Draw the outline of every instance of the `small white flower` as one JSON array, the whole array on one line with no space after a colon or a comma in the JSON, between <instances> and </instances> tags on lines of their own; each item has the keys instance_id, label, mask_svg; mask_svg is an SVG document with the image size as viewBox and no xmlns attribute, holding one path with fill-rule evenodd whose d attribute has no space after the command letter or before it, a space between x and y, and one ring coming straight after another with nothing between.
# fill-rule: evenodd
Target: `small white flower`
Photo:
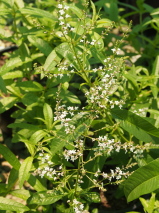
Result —
<instances>
[{"instance_id":1,"label":"small white flower","mask_svg":"<svg viewBox=\"0 0 159 213\"><path fill-rule=\"evenodd\" d=\"M60 25L64 25L64 22L61 21L59 24Z\"/></svg>"},{"instance_id":2,"label":"small white flower","mask_svg":"<svg viewBox=\"0 0 159 213\"><path fill-rule=\"evenodd\" d=\"M66 15L65 17L68 18L71 16L67 14Z\"/></svg>"},{"instance_id":3,"label":"small white flower","mask_svg":"<svg viewBox=\"0 0 159 213\"><path fill-rule=\"evenodd\" d=\"M60 11L59 9L59 13L62 15L66 13L65 12L62 8Z\"/></svg>"},{"instance_id":4,"label":"small white flower","mask_svg":"<svg viewBox=\"0 0 159 213\"><path fill-rule=\"evenodd\" d=\"M62 4L58 4L58 6L57 7L61 9L62 7L63 9L63 5Z\"/></svg>"},{"instance_id":5,"label":"small white flower","mask_svg":"<svg viewBox=\"0 0 159 213\"><path fill-rule=\"evenodd\" d=\"M64 17L60 16L59 19L60 20L64 19Z\"/></svg>"},{"instance_id":6,"label":"small white flower","mask_svg":"<svg viewBox=\"0 0 159 213\"><path fill-rule=\"evenodd\" d=\"M69 8L69 6L65 5L64 8L66 10L70 9Z\"/></svg>"}]
</instances>

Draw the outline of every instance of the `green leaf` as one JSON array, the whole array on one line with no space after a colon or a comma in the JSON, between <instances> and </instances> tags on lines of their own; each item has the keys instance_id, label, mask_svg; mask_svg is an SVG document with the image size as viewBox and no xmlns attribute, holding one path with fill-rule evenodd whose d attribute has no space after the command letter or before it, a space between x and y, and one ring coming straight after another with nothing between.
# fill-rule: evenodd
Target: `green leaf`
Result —
<instances>
[{"instance_id":1,"label":"green leaf","mask_svg":"<svg viewBox=\"0 0 159 213\"><path fill-rule=\"evenodd\" d=\"M43 109L44 116L45 122L46 125L48 130L51 130L53 121L53 112L51 107L46 103L45 102Z\"/></svg>"},{"instance_id":2,"label":"green leaf","mask_svg":"<svg viewBox=\"0 0 159 213\"><path fill-rule=\"evenodd\" d=\"M52 139L50 144L51 150L52 155L54 155L64 147L67 141L67 136L64 130L64 128L63 128L57 132L57 136Z\"/></svg>"},{"instance_id":3,"label":"green leaf","mask_svg":"<svg viewBox=\"0 0 159 213\"><path fill-rule=\"evenodd\" d=\"M10 164L11 165L17 170L20 168L20 163L18 159L16 157L9 149L10 148L6 148L8 147L2 145L1 143L0 145L0 152L3 156Z\"/></svg>"},{"instance_id":4,"label":"green leaf","mask_svg":"<svg viewBox=\"0 0 159 213\"><path fill-rule=\"evenodd\" d=\"M100 196L98 192L90 192L82 194L83 198L89 202L92 203L100 203L101 201Z\"/></svg>"},{"instance_id":5,"label":"green leaf","mask_svg":"<svg viewBox=\"0 0 159 213\"><path fill-rule=\"evenodd\" d=\"M42 191L46 190L46 187L40 182L41 181L36 178L38 177L36 177L31 174L30 175L30 176L27 182L37 191Z\"/></svg>"},{"instance_id":6,"label":"green leaf","mask_svg":"<svg viewBox=\"0 0 159 213\"><path fill-rule=\"evenodd\" d=\"M140 197L139 199L142 204L144 208L144 211L148 213L153 213L153 211L155 207L155 193L152 193L152 195L150 199L151 200L145 200L144 198Z\"/></svg>"},{"instance_id":7,"label":"green leaf","mask_svg":"<svg viewBox=\"0 0 159 213\"><path fill-rule=\"evenodd\" d=\"M158 189L159 181L159 158L142 167L136 170L126 181L124 187L124 192L128 202L129 202L140 197L142 195L147 194L157 189Z\"/></svg>"},{"instance_id":8,"label":"green leaf","mask_svg":"<svg viewBox=\"0 0 159 213\"><path fill-rule=\"evenodd\" d=\"M81 104L81 103L77 96L75 95L71 92L67 90L61 90L60 95L61 99L65 102L67 103L68 102L76 104Z\"/></svg>"},{"instance_id":9,"label":"green leaf","mask_svg":"<svg viewBox=\"0 0 159 213\"><path fill-rule=\"evenodd\" d=\"M5 97L1 99L0 100L0 113L1 113L11 108L18 100L18 98L16 97Z\"/></svg>"},{"instance_id":10,"label":"green leaf","mask_svg":"<svg viewBox=\"0 0 159 213\"><path fill-rule=\"evenodd\" d=\"M154 15L158 15L159 13L159 8L155 9L151 12L150 16L151 14L153 16Z\"/></svg>"},{"instance_id":11,"label":"green leaf","mask_svg":"<svg viewBox=\"0 0 159 213\"><path fill-rule=\"evenodd\" d=\"M1 76L0 77L0 91L4 92L2 93L7 93L7 91L5 83Z\"/></svg>"},{"instance_id":12,"label":"green leaf","mask_svg":"<svg viewBox=\"0 0 159 213\"><path fill-rule=\"evenodd\" d=\"M0 10L0 15L2 16L8 14L12 13L11 12L11 9L7 8L9 9L5 9L3 8L1 9Z\"/></svg>"},{"instance_id":13,"label":"green leaf","mask_svg":"<svg viewBox=\"0 0 159 213\"><path fill-rule=\"evenodd\" d=\"M104 18L97 21L97 28L101 28L111 26L112 22L111 20Z\"/></svg>"},{"instance_id":14,"label":"green leaf","mask_svg":"<svg viewBox=\"0 0 159 213\"><path fill-rule=\"evenodd\" d=\"M11 72L9 72L3 75L3 79L6 80L4 79L9 79L22 78L23 76L23 72L18 70L17 71Z\"/></svg>"},{"instance_id":15,"label":"green leaf","mask_svg":"<svg viewBox=\"0 0 159 213\"><path fill-rule=\"evenodd\" d=\"M32 91L33 92L40 91L44 90L43 86L39 83L34 81L26 81L22 82L18 82L16 85L22 89L26 91Z\"/></svg>"},{"instance_id":16,"label":"green leaf","mask_svg":"<svg viewBox=\"0 0 159 213\"><path fill-rule=\"evenodd\" d=\"M11 123L13 124L9 124L8 127L11 128L18 128L16 127L20 128L25 129L35 130L36 131L41 129L39 127L32 124L24 123Z\"/></svg>"},{"instance_id":17,"label":"green leaf","mask_svg":"<svg viewBox=\"0 0 159 213\"><path fill-rule=\"evenodd\" d=\"M3 193L7 193L8 189L7 188L7 184L3 183L1 183L1 177L0 180L0 195L3 195Z\"/></svg>"},{"instance_id":18,"label":"green leaf","mask_svg":"<svg viewBox=\"0 0 159 213\"><path fill-rule=\"evenodd\" d=\"M19 187L22 188L24 181L27 181L30 175L30 173L29 173L32 166L33 158L34 157L27 157L23 162L20 167L19 172Z\"/></svg>"},{"instance_id":19,"label":"green leaf","mask_svg":"<svg viewBox=\"0 0 159 213\"><path fill-rule=\"evenodd\" d=\"M13 168L12 168L9 175L8 182L8 191L10 191L13 187L17 181L18 179L19 171ZM19 167L20 169L20 166Z\"/></svg>"},{"instance_id":20,"label":"green leaf","mask_svg":"<svg viewBox=\"0 0 159 213\"><path fill-rule=\"evenodd\" d=\"M29 211L29 208L26 206L13 200L6 198L0 197L0 210L9 210L18 212L21 211Z\"/></svg>"},{"instance_id":21,"label":"green leaf","mask_svg":"<svg viewBox=\"0 0 159 213\"><path fill-rule=\"evenodd\" d=\"M30 204L45 205L49 205L56 202L66 195L66 193L61 193L60 191L56 191L48 190L47 191L35 193L31 196L31 199L30 197L28 201L29 203Z\"/></svg>"},{"instance_id":22,"label":"green leaf","mask_svg":"<svg viewBox=\"0 0 159 213\"><path fill-rule=\"evenodd\" d=\"M53 69L54 69L58 62L60 62L61 58L59 57L55 51L54 49L49 55L46 60L44 65L44 69L45 71L49 71Z\"/></svg>"},{"instance_id":23,"label":"green leaf","mask_svg":"<svg viewBox=\"0 0 159 213\"><path fill-rule=\"evenodd\" d=\"M118 9L117 0L111 0L109 12L109 16L112 21L117 22L118 20Z\"/></svg>"},{"instance_id":24,"label":"green leaf","mask_svg":"<svg viewBox=\"0 0 159 213\"><path fill-rule=\"evenodd\" d=\"M80 70L79 65L75 59L74 57L75 55L72 50L69 43L65 42L61 44L55 48L56 53L60 54L62 56L68 60L69 62L73 64L73 66L77 69L75 70ZM76 55L79 50L79 49L76 48L74 50L76 53Z\"/></svg>"},{"instance_id":25,"label":"green leaf","mask_svg":"<svg viewBox=\"0 0 159 213\"><path fill-rule=\"evenodd\" d=\"M47 42L40 38L38 38L35 36L28 36L28 39L30 42L31 43L35 46L43 53L44 53L45 56L47 56L51 53L52 49L51 47Z\"/></svg>"},{"instance_id":26,"label":"green leaf","mask_svg":"<svg viewBox=\"0 0 159 213\"><path fill-rule=\"evenodd\" d=\"M131 134L132 134L139 139L144 141L149 142L149 140L154 140L156 139L151 136L159 137L159 130L154 126L146 120L135 114L129 111L125 110L112 109L112 115L116 118L117 118L122 121L121 122L120 125L127 131ZM148 137L148 140L145 138Z\"/></svg>"},{"instance_id":27,"label":"green leaf","mask_svg":"<svg viewBox=\"0 0 159 213\"><path fill-rule=\"evenodd\" d=\"M96 20L97 19L96 8L93 2L91 0L90 3L91 1L91 6L93 11L92 20L93 25Z\"/></svg>"},{"instance_id":28,"label":"green leaf","mask_svg":"<svg viewBox=\"0 0 159 213\"><path fill-rule=\"evenodd\" d=\"M24 200L26 200L31 196L31 192L30 194L29 190L22 189L19 189L11 191L9 193L14 196L15 196Z\"/></svg>"},{"instance_id":29,"label":"green leaf","mask_svg":"<svg viewBox=\"0 0 159 213\"><path fill-rule=\"evenodd\" d=\"M23 14L28 14L33 16L37 18L44 18L49 19L49 20L54 22L57 21L57 18L50 13L44 10L43 10L36 8L31 7L29 8L25 7L25 8L20 9L20 12Z\"/></svg>"},{"instance_id":30,"label":"green leaf","mask_svg":"<svg viewBox=\"0 0 159 213\"><path fill-rule=\"evenodd\" d=\"M70 4L69 7L70 10L73 10L71 11L79 17L77 18L82 18L83 16L83 12L77 7L72 4Z\"/></svg>"},{"instance_id":31,"label":"green leaf","mask_svg":"<svg viewBox=\"0 0 159 213\"><path fill-rule=\"evenodd\" d=\"M0 75L3 75L8 72L12 69L14 69L16 67L20 66L25 62L21 62L23 61L19 58L21 57L14 57L16 58L12 58L7 61L0 69Z\"/></svg>"},{"instance_id":32,"label":"green leaf","mask_svg":"<svg viewBox=\"0 0 159 213\"><path fill-rule=\"evenodd\" d=\"M46 132L42 130L40 130L36 131L30 138L30 141L34 144L38 143L40 140L46 136L47 132Z\"/></svg>"},{"instance_id":33,"label":"green leaf","mask_svg":"<svg viewBox=\"0 0 159 213\"><path fill-rule=\"evenodd\" d=\"M156 58L155 62L153 64L152 75L159 76L159 54ZM158 78L156 77L153 81L152 83L157 86L155 87L151 87L151 88L154 98L157 98L158 96L158 85L159 87L158 82Z\"/></svg>"}]
</instances>

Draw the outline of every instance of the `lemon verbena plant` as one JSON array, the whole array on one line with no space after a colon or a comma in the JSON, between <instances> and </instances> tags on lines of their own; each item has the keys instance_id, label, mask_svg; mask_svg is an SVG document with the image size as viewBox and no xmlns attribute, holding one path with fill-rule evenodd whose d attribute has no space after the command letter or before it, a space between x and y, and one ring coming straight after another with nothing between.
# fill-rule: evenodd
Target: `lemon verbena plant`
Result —
<instances>
[{"instance_id":1,"label":"lemon verbena plant","mask_svg":"<svg viewBox=\"0 0 159 213\"><path fill-rule=\"evenodd\" d=\"M109 45L107 45L107 37L116 25L108 19L100 17L93 2L82 1L79 7L72 3L67 3L63 1L55 2L50 8L50 12L44 11L43 8L25 7L23 2L14 1L11 9L13 16L13 29L17 32L9 37L1 36L5 40L10 40L18 45L18 50L9 56L8 62L0 70L2 86L1 85L2 97L1 102L2 112L13 106L17 107L13 115L15 122L8 126L13 129L12 143L24 142L27 155L22 164L8 148L0 144L0 152L12 166L8 182L0 184L0 210L23 212L92 212L100 206L101 201L100 194L110 189L108 185L112 184L124 186L125 181L141 163L148 150L153 147L150 142L154 142L158 136L157 128L144 118L145 114L141 110L133 111L137 98L132 98L130 91L134 81L129 77L128 70L132 70L126 66L127 57L123 55L121 48L130 29L129 25L120 39L113 38ZM6 198L7 193L24 199L25 205L11 199ZM8 14L6 9L4 16ZM47 6L43 3L41 7ZM18 185L18 189L13 188ZM9 94L8 98L5 94Z\"/></svg>"}]
</instances>

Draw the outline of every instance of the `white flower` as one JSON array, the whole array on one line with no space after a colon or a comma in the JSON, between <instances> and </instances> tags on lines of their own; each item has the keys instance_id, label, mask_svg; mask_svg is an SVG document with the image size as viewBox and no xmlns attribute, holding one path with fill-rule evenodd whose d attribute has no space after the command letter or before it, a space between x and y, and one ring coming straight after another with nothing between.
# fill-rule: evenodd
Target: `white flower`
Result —
<instances>
[{"instance_id":1,"label":"white flower","mask_svg":"<svg viewBox=\"0 0 159 213\"><path fill-rule=\"evenodd\" d=\"M69 6L65 5L64 8L66 10L70 9L69 8Z\"/></svg>"},{"instance_id":2,"label":"white flower","mask_svg":"<svg viewBox=\"0 0 159 213\"><path fill-rule=\"evenodd\" d=\"M58 6L57 7L61 9L63 6L62 4L58 4Z\"/></svg>"},{"instance_id":3,"label":"white flower","mask_svg":"<svg viewBox=\"0 0 159 213\"><path fill-rule=\"evenodd\" d=\"M65 17L68 18L71 16L67 14L66 15Z\"/></svg>"},{"instance_id":4,"label":"white flower","mask_svg":"<svg viewBox=\"0 0 159 213\"><path fill-rule=\"evenodd\" d=\"M66 13L65 12L62 8L60 11L59 9L59 13L62 15Z\"/></svg>"},{"instance_id":5,"label":"white flower","mask_svg":"<svg viewBox=\"0 0 159 213\"><path fill-rule=\"evenodd\" d=\"M64 22L61 21L59 24L60 25L64 25Z\"/></svg>"},{"instance_id":6,"label":"white flower","mask_svg":"<svg viewBox=\"0 0 159 213\"><path fill-rule=\"evenodd\" d=\"M60 15L59 20L65 19L61 16Z\"/></svg>"}]
</instances>

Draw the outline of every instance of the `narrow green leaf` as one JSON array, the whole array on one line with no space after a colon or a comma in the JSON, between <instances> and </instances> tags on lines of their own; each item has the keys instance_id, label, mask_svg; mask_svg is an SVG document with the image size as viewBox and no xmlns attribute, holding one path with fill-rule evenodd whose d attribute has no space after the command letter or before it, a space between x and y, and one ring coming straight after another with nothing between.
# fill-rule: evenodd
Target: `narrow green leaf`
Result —
<instances>
[{"instance_id":1,"label":"narrow green leaf","mask_svg":"<svg viewBox=\"0 0 159 213\"><path fill-rule=\"evenodd\" d=\"M65 100L63 101L68 102L76 104L81 104L81 103L77 96L75 95L71 92L67 90L61 90L60 96L62 100Z\"/></svg>"},{"instance_id":2,"label":"narrow green leaf","mask_svg":"<svg viewBox=\"0 0 159 213\"><path fill-rule=\"evenodd\" d=\"M142 195L147 194L154 191L154 190L158 189L159 183L159 158L142 167L136 170L126 181L124 187L124 192L128 202L129 202L140 197Z\"/></svg>"},{"instance_id":3,"label":"narrow green leaf","mask_svg":"<svg viewBox=\"0 0 159 213\"><path fill-rule=\"evenodd\" d=\"M8 191L7 184L5 183L1 183L0 181L0 195L4 196L3 195L3 193L7 193ZM0 180L1 182L1 178Z\"/></svg>"},{"instance_id":4,"label":"narrow green leaf","mask_svg":"<svg viewBox=\"0 0 159 213\"><path fill-rule=\"evenodd\" d=\"M83 14L83 12L77 7L72 4L70 4L69 7L70 10L73 10L71 11L79 17L77 18L82 18Z\"/></svg>"},{"instance_id":5,"label":"narrow green leaf","mask_svg":"<svg viewBox=\"0 0 159 213\"><path fill-rule=\"evenodd\" d=\"M2 16L8 14L12 13L11 12L11 9L10 8L6 9L2 8L1 10L0 8L0 15Z\"/></svg>"},{"instance_id":6,"label":"narrow green leaf","mask_svg":"<svg viewBox=\"0 0 159 213\"><path fill-rule=\"evenodd\" d=\"M156 58L154 63L153 64L152 75L158 76L159 74L159 54ZM153 84L157 86L155 87L151 87L151 88L154 98L157 98L158 96L158 85L159 87L158 82L159 82L157 77L153 80Z\"/></svg>"},{"instance_id":7,"label":"narrow green leaf","mask_svg":"<svg viewBox=\"0 0 159 213\"><path fill-rule=\"evenodd\" d=\"M119 120L123 120L131 124L135 127L144 131L148 134L152 136L159 137L159 129L158 129L146 120L135 114L129 111L125 110L123 110L113 109L112 111L112 115L116 118L121 119ZM133 135L137 137L139 136L137 135Z\"/></svg>"},{"instance_id":8,"label":"narrow green leaf","mask_svg":"<svg viewBox=\"0 0 159 213\"><path fill-rule=\"evenodd\" d=\"M57 55L57 54L54 49L49 55L46 60L44 65L44 69L45 71L49 71L55 68L56 64L62 59L58 56Z\"/></svg>"},{"instance_id":9,"label":"narrow green leaf","mask_svg":"<svg viewBox=\"0 0 159 213\"><path fill-rule=\"evenodd\" d=\"M21 211L29 211L29 208L26 206L13 200L6 198L0 197L0 210L9 210L18 212Z\"/></svg>"},{"instance_id":10,"label":"narrow green leaf","mask_svg":"<svg viewBox=\"0 0 159 213\"><path fill-rule=\"evenodd\" d=\"M67 137L66 139L67 136L65 132L64 133L64 128L63 128L57 132L57 136L50 141L51 142L50 144L52 155L54 155L64 147L67 141Z\"/></svg>"},{"instance_id":11,"label":"narrow green leaf","mask_svg":"<svg viewBox=\"0 0 159 213\"><path fill-rule=\"evenodd\" d=\"M49 205L56 202L66 195L66 193L61 193L60 191L56 191L46 190L48 191L34 193L29 200L28 199L29 204L46 205Z\"/></svg>"},{"instance_id":12,"label":"narrow green leaf","mask_svg":"<svg viewBox=\"0 0 159 213\"><path fill-rule=\"evenodd\" d=\"M126 120L121 120L120 122L120 126L125 130L134 136L138 139L140 140L148 143L149 142L154 142L154 143L158 141L158 138L155 137L148 134L148 133L137 126L131 123Z\"/></svg>"},{"instance_id":13,"label":"narrow green leaf","mask_svg":"<svg viewBox=\"0 0 159 213\"><path fill-rule=\"evenodd\" d=\"M16 190L10 191L9 193L14 196L15 196L24 200L27 200L31 195L31 194L28 190L22 189L18 189Z\"/></svg>"},{"instance_id":14,"label":"narrow green leaf","mask_svg":"<svg viewBox=\"0 0 159 213\"><path fill-rule=\"evenodd\" d=\"M109 16L112 21L117 22L118 20L118 9L117 0L111 0L109 12Z\"/></svg>"},{"instance_id":15,"label":"narrow green leaf","mask_svg":"<svg viewBox=\"0 0 159 213\"><path fill-rule=\"evenodd\" d=\"M17 181L18 179L19 171L13 168L12 169L10 172L8 180L8 191L10 191L13 187ZM20 166L19 167L20 169Z\"/></svg>"},{"instance_id":16,"label":"narrow green leaf","mask_svg":"<svg viewBox=\"0 0 159 213\"><path fill-rule=\"evenodd\" d=\"M50 45L45 41L42 39L35 36L28 36L28 39L30 42L31 43L35 46L43 53L44 53L45 56L47 56L51 53L52 49Z\"/></svg>"},{"instance_id":17,"label":"narrow green leaf","mask_svg":"<svg viewBox=\"0 0 159 213\"><path fill-rule=\"evenodd\" d=\"M51 107L46 103L45 102L43 109L43 111L45 122L46 125L48 130L51 130L52 125L53 121L53 112Z\"/></svg>"},{"instance_id":18,"label":"narrow green leaf","mask_svg":"<svg viewBox=\"0 0 159 213\"><path fill-rule=\"evenodd\" d=\"M17 71L11 72L9 72L3 75L3 79L6 80L4 79L9 79L22 78L23 76L23 72L18 70Z\"/></svg>"},{"instance_id":19,"label":"narrow green leaf","mask_svg":"<svg viewBox=\"0 0 159 213\"><path fill-rule=\"evenodd\" d=\"M12 58L5 63L0 69L0 75L3 75L9 71L14 68L22 65L23 63L21 59L19 58L21 57L14 57L16 58Z\"/></svg>"},{"instance_id":20,"label":"narrow green leaf","mask_svg":"<svg viewBox=\"0 0 159 213\"><path fill-rule=\"evenodd\" d=\"M152 16L155 15L159 14L159 8L155 9L151 12L150 16L151 14Z\"/></svg>"},{"instance_id":21,"label":"narrow green leaf","mask_svg":"<svg viewBox=\"0 0 159 213\"><path fill-rule=\"evenodd\" d=\"M8 127L11 128L18 128L16 127L20 128L25 129L35 130L36 131L41 129L39 127L32 124L24 123L11 123L13 124L9 124Z\"/></svg>"},{"instance_id":22,"label":"narrow green leaf","mask_svg":"<svg viewBox=\"0 0 159 213\"><path fill-rule=\"evenodd\" d=\"M57 21L57 18L50 13L44 10L42 10L37 8L29 7L31 8L24 7L26 8L23 8L19 11L23 14L26 14L31 15L37 18L45 18L50 19L48 20L55 22L53 21Z\"/></svg>"},{"instance_id":23,"label":"narrow green leaf","mask_svg":"<svg viewBox=\"0 0 159 213\"><path fill-rule=\"evenodd\" d=\"M103 18L105 19L101 19L97 21L97 28L101 28L111 26L112 22L110 19Z\"/></svg>"},{"instance_id":24,"label":"narrow green leaf","mask_svg":"<svg viewBox=\"0 0 159 213\"><path fill-rule=\"evenodd\" d=\"M72 63L74 67L78 70L80 70L79 65L75 59L74 56L75 55L72 50L69 43L65 42L61 44L55 48L56 53L60 54L62 56L67 59L70 63ZM75 49L76 53L79 52L80 52L80 50L76 48Z\"/></svg>"},{"instance_id":25,"label":"narrow green leaf","mask_svg":"<svg viewBox=\"0 0 159 213\"><path fill-rule=\"evenodd\" d=\"M22 89L26 91L32 91L33 92L40 91L44 90L43 86L39 83L34 81L26 81L22 82L18 82L16 85Z\"/></svg>"},{"instance_id":26,"label":"narrow green leaf","mask_svg":"<svg viewBox=\"0 0 159 213\"><path fill-rule=\"evenodd\" d=\"M4 146L1 144L0 145L0 154L2 154L5 159L12 165L14 169L18 170L20 167L20 162L19 161L14 154L10 151L8 147Z\"/></svg>"},{"instance_id":27,"label":"narrow green leaf","mask_svg":"<svg viewBox=\"0 0 159 213\"><path fill-rule=\"evenodd\" d=\"M1 98L0 101L0 113L1 113L11 108L18 100L18 98L16 97L3 97L5 98Z\"/></svg>"},{"instance_id":28,"label":"narrow green leaf","mask_svg":"<svg viewBox=\"0 0 159 213\"><path fill-rule=\"evenodd\" d=\"M40 182L41 181L36 178L38 177L36 177L31 174L27 182L37 191L45 191L46 189L46 187Z\"/></svg>"},{"instance_id":29,"label":"narrow green leaf","mask_svg":"<svg viewBox=\"0 0 159 213\"><path fill-rule=\"evenodd\" d=\"M36 131L30 138L30 141L34 144L35 144L40 141L40 140L46 136L47 132L46 132L42 130L40 130Z\"/></svg>"},{"instance_id":30,"label":"narrow green leaf","mask_svg":"<svg viewBox=\"0 0 159 213\"><path fill-rule=\"evenodd\" d=\"M19 187L21 188L23 185L24 181L27 181L29 177L30 173L29 173L32 166L33 158L34 157L29 157L25 159L21 165L19 171Z\"/></svg>"},{"instance_id":31,"label":"narrow green leaf","mask_svg":"<svg viewBox=\"0 0 159 213\"><path fill-rule=\"evenodd\" d=\"M96 8L93 2L91 0L90 3L91 1L91 6L93 11L92 20L93 25L96 20L97 19Z\"/></svg>"},{"instance_id":32,"label":"narrow green leaf","mask_svg":"<svg viewBox=\"0 0 159 213\"><path fill-rule=\"evenodd\" d=\"M152 195L150 199L151 200L145 200L144 198L140 197L139 199L142 204L144 208L144 212L145 211L148 213L153 213L153 211L155 207L155 193L152 193Z\"/></svg>"},{"instance_id":33,"label":"narrow green leaf","mask_svg":"<svg viewBox=\"0 0 159 213\"><path fill-rule=\"evenodd\" d=\"M0 75L0 91L4 92L2 93L7 93L6 86L4 81Z\"/></svg>"}]
</instances>

